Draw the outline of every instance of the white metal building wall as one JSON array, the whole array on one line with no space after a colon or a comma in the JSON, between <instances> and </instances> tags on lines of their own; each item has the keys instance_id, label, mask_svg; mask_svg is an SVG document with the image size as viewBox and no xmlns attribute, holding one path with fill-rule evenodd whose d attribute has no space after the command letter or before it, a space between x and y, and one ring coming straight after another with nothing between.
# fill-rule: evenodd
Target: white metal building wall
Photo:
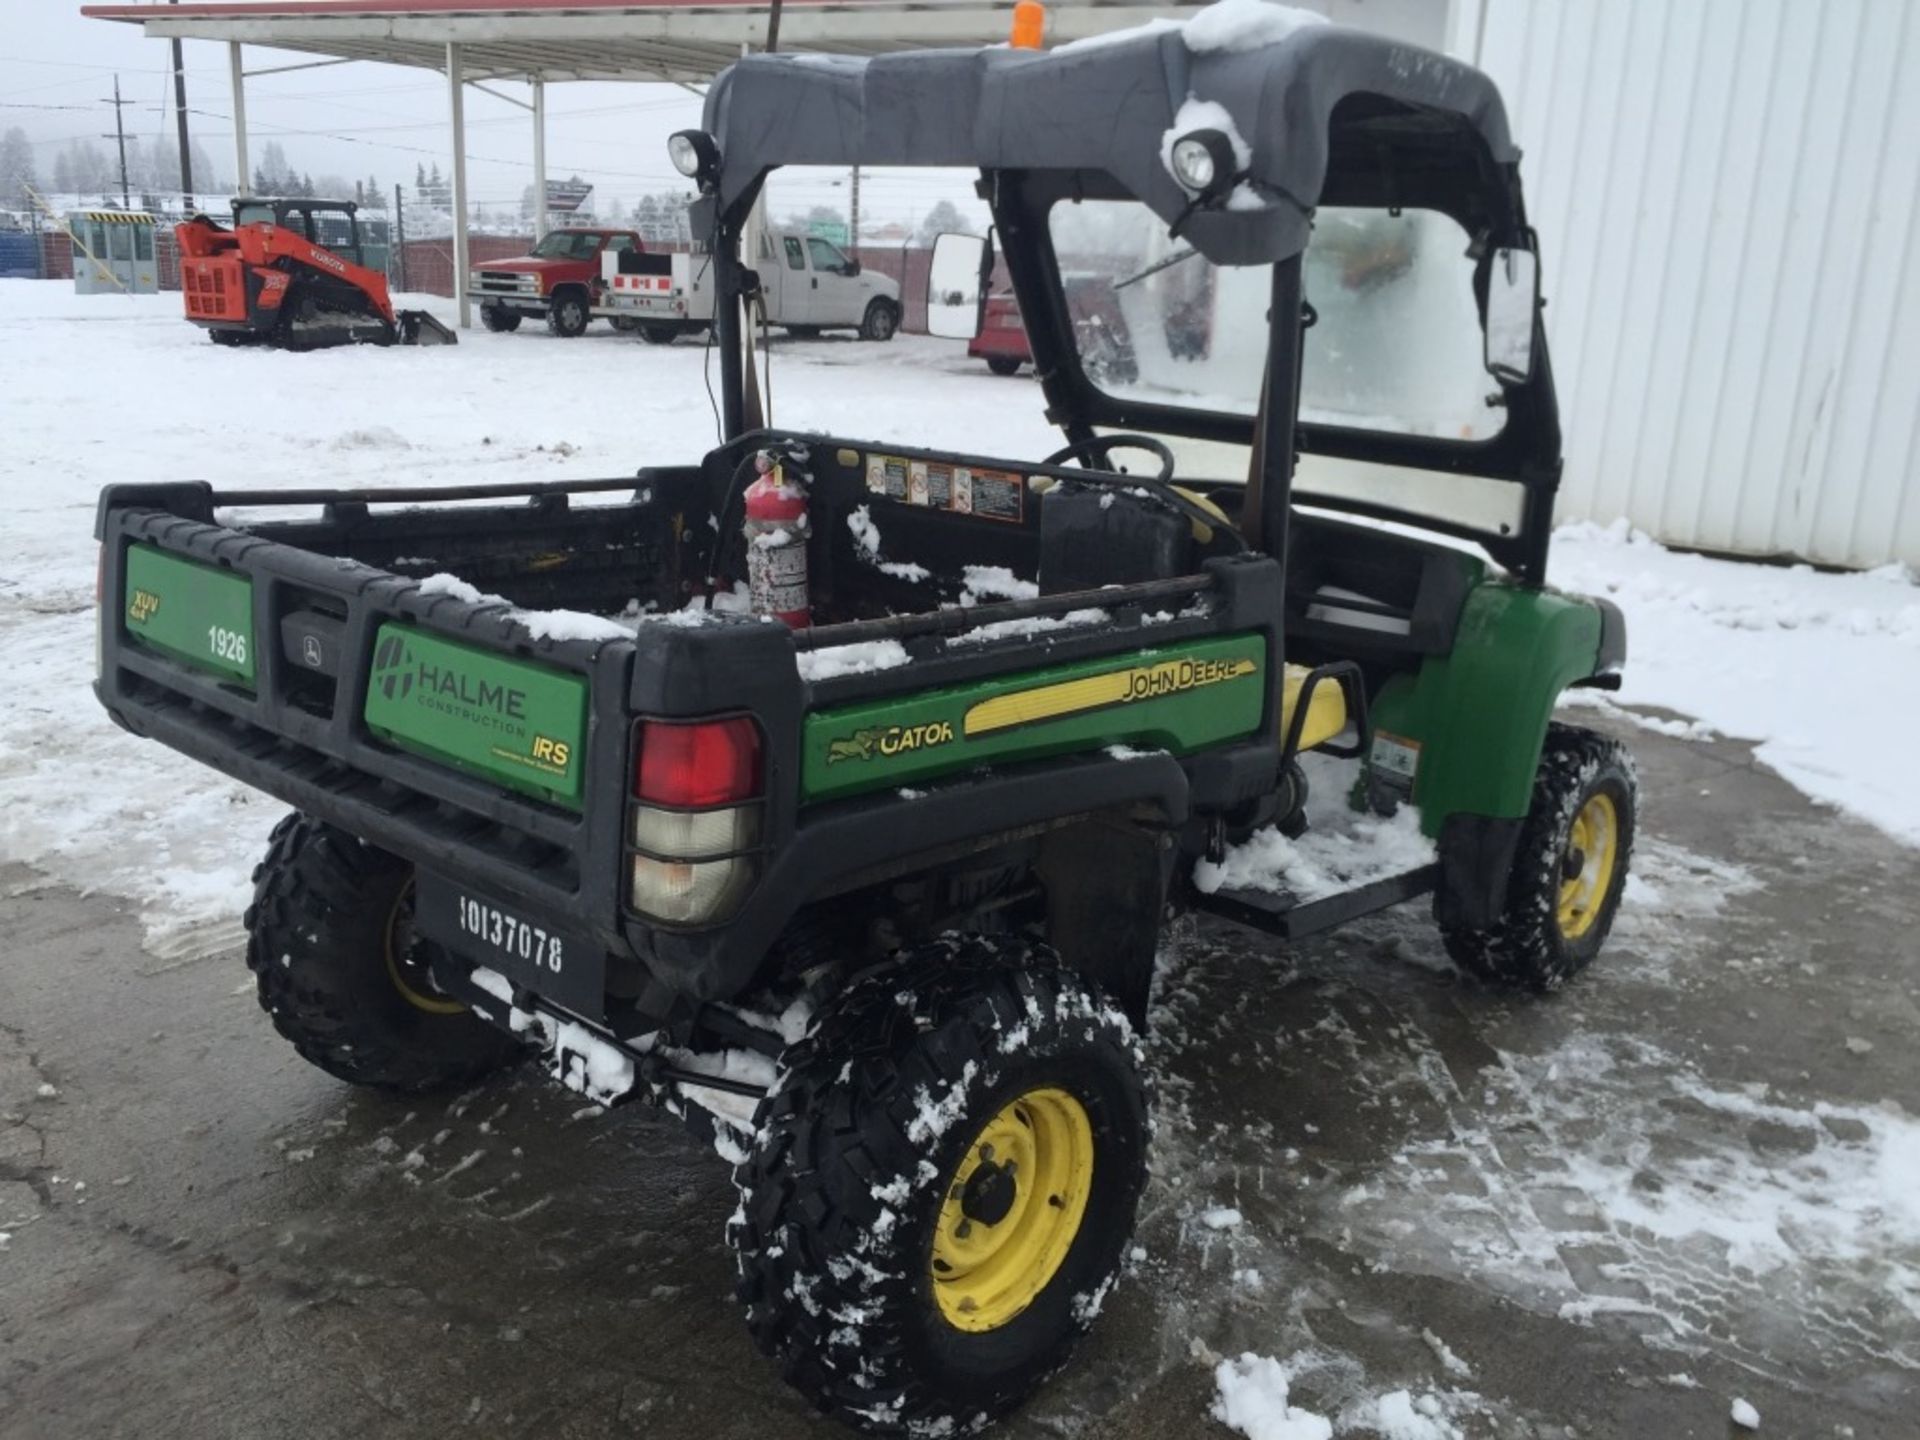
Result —
<instances>
[{"instance_id":1,"label":"white metal building wall","mask_svg":"<svg viewBox=\"0 0 1920 1440\"><path fill-rule=\"evenodd\" d=\"M1548 330L1565 421L1567 469L1560 516L1606 521L1622 515L1668 543L1862 566L1920 557L1920 0L1453 0L1449 46L1496 78L1510 107L1544 257Z\"/></svg>"}]
</instances>

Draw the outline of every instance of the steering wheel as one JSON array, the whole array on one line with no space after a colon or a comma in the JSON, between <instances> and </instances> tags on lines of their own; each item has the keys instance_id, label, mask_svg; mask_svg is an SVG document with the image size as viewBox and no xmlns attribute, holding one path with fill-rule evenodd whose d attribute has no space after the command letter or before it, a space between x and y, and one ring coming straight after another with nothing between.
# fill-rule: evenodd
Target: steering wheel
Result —
<instances>
[{"instance_id":1,"label":"steering wheel","mask_svg":"<svg viewBox=\"0 0 1920 1440\"><path fill-rule=\"evenodd\" d=\"M1091 469L1097 459L1100 467L1113 474L1110 451L1117 448L1143 450L1155 455L1160 463L1160 471L1154 480L1164 484L1172 479L1175 469L1175 457L1169 447L1155 437L1134 433L1117 433L1112 435L1098 436L1066 445L1044 458L1040 463L1047 466L1056 466L1074 460Z\"/></svg>"}]
</instances>

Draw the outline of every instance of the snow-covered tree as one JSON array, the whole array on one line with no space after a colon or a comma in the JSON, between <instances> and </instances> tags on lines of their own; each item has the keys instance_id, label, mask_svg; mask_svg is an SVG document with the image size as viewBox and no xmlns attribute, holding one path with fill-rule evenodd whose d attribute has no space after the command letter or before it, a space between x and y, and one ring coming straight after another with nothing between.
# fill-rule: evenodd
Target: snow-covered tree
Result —
<instances>
[{"instance_id":1,"label":"snow-covered tree","mask_svg":"<svg viewBox=\"0 0 1920 1440\"><path fill-rule=\"evenodd\" d=\"M964 215L950 200L941 199L929 211L922 221L916 234L916 243L929 247L940 233L965 232L969 227Z\"/></svg>"},{"instance_id":2,"label":"snow-covered tree","mask_svg":"<svg viewBox=\"0 0 1920 1440\"><path fill-rule=\"evenodd\" d=\"M10 127L0 139L0 204L23 211L32 205L27 192L30 186L37 188L33 151L24 130L19 127Z\"/></svg>"}]
</instances>

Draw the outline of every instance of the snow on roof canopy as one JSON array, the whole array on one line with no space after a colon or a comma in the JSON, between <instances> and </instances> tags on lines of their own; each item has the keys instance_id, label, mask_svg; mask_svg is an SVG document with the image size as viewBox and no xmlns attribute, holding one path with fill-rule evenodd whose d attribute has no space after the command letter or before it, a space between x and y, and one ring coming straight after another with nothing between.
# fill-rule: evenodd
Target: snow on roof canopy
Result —
<instances>
[{"instance_id":1,"label":"snow on roof canopy","mask_svg":"<svg viewBox=\"0 0 1920 1440\"><path fill-rule=\"evenodd\" d=\"M1216 264L1258 264L1286 259L1306 247L1309 211L1325 197L1340 126L1369 125L1368 161L1375 171L1391 146L1396 170L1405 155L1448 153L1454 162L1448 183L1459 185L1463 160L1474 184L1485 184L1485 161L1516 161L1501 97L1490 78L1469 66L1410 44L1338 26L1258 0L1223 0L1185 25L1164 21L1046 52L1007 49L923 51L870 58L782 54L745 56L717 77L707 97L704 124L722 152L719 203L730 210L769 167L784 165L906 165L1106 172L1170 224L1186 210L1188 197L1162 164L1162 145L1188 98L1221 105L1251 149L1252 192L1264 203L1198 213L1187 222L1184 237Z\"/></svg>"}]
</instances>

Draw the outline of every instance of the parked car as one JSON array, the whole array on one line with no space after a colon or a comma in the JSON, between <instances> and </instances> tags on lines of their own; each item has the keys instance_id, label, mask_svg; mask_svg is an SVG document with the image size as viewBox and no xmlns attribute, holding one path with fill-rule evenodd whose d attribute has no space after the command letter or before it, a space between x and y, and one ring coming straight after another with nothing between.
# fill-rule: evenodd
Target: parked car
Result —
<instances>
[{"instance_id":1,"label":"parked car","mask_svg":"<svg viewBox=\"0 0 1920 1440\"><path fill-rule=\"evenodd\" d=\"M633 230L608 228L567 228L548 232L527 255L484 263L469 270L468 293L479 301L482 324L491 332L512 332L529 316L544 317L552 334L568 338L582 334L595 316L611 316L603 304L602 257L642 253L646 247L640 235Z\"/></svg>"},{"instance_id":2,"label":"parked car","mask_svg":"<svg viewBox=\"0 0 1920 1440\"><path fill-rule=\"evenodd\" d=\"M865 339L885 342L898 330L901 316L899 285L891 277L864 269L858 259L822 237L766 230L761 237L757 267L769 322L797 336L813 336L829 329L852 329ZM705 254L616 252L609 247L601 261L606 304L617 325L627 321L652 343L667 344L679 336L703 331L712 320L713 284L709 259Z\"/></svg>"},{"instance_id":3,"label":"parked car","mask_svg":"<svg viewBox=\"0 0 1920 1440\"><path fill-rule=\"evenodd\" d=\"M1012 376L1033 359L1016 299L1010 291L990 295L986 301L980 329L968 345L968 357L983 359L995 375Z\"/></svg>"},{"instance_id":4,"label":"parked car","mask_svg":"<svg viewBox=\"0 0 1920 1440\"><path fill-rule=\"evenodd\" d=\"M1074 319L1077 343L1090 372L1125 384L1138 375L1125 322L1112 294L1110 278L1095 274L1068 272L1061 277ZM984 359L994 375L1012 376L1034 359L1015 295L1010 289L989 294L982 311L980 326L968 345L968 357Z\"/></svg>"}]
</instances>

